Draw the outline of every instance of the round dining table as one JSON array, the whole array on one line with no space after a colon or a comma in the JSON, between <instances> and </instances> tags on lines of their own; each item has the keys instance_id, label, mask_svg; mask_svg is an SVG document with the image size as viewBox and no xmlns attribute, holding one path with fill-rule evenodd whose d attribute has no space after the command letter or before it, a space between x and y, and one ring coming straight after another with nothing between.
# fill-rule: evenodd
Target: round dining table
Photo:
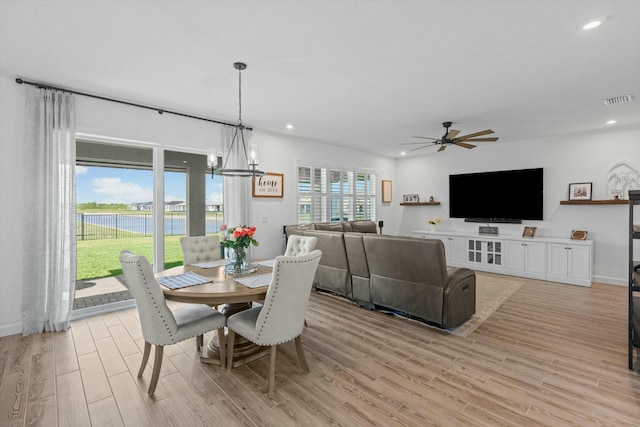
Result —
<instances>
[{"instance_id":1,"label":"round dining table","mask_svg":"<svg viewBox=\"0 0 640 427\"><path fill-rule=\"evenodd\" d=\"M211 280L207 283L176 289L162 288L164 295L167 300L185 303L204 304L217 308L227 317L235 313L251 308L253 302L264 300L269 285L253 288L248 287L234 280L234 275L225 273L225 267L201 268L191 265L170 268L159 273L157 277L177 275L192 272ZM261 357L269 352L269 347L259 347L237 335L234 345L234 367L238 366ZM220 364L220 352L218 346L217 331L207 344L202 346L200 357L201 362L213 364ZM256 263L257 271L249 275L271 274L273 269Z\"/></svg>"}]
</instances>

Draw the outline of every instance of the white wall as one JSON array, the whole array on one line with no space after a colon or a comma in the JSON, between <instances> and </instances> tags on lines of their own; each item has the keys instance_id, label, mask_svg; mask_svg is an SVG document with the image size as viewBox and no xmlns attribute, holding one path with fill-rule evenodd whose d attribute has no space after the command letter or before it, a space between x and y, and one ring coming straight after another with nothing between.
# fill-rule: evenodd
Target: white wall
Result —
<instances>
[{"instance_id":1,"label":"white wall","mask_svg":"<svg viewBox=\"0 0 640 427\"><path fill-rule=\"evenodd\" d=\"M592 198L597 200L606 198L606 177L611 167L620 161L627 161L640 169L640 126L615 127L601 131L567 135L516 143L503 142L496 144L487 143L473 150L451 147L444 152L398 160L396 194L416 194L432 195L443 204L439 206L401 207L399 234L410 235L413 230L426 228L425 219L437 216L443 219L438 229L477 232L479 224L448 218L448 175L471 172L544 167L544 221L525 221L522 225L498 224L500 234L521 235L524 226L536 226L538 236L568 237L573 229L588 230L588 238L595 241L594 281L623 285L627 282L628 250L628 236L627 232L629 209L627 205L560 206L560 201L567 199L569 183L582 182L593 182Z\"/></svg>"},{"instance_id":2,"label":"white wall","mask_svg":"<svg viewBox=\"0 0 640 427\"><path fill-rule=\"evenodd\" d=\"M272 242L278 239L282 240L282 225L297 224L296 181L296 167L299 160L309 161L336 166L373 169L378 173L378 181L385 179L394 179L395 159L383 157L294 137L288 137L272 133L255 131L251 142L258 142L261 169L265 171L284 174L284 199L253 198L253 224L258 228L256 236L260 242L260 246L251 250L256 257L270 258L281 253L275 245L264 245L261 241ZM399 209L388 203L382 204L378 195L377 218L384 220L384 234L397 234L400 223L394 220L395 212ZM378 182L377 195L382 191Z\"/></svg>"},{"instance_id":3,"label":"white wall","mask_svg":"<svg viewBox=\"0 0 640 427\"><path fill-rule=\"evenodd\" d=\"M22 272L18 265L22 265L23 249L21 232L22 224L23 189L20 183L21 167L28 159L24 158L21 141L23 133L23 119L25 108L25 99L22 89L11 79L0 77L0 269L1 273L0 278L0 336L21 332L21 298L23 278Z\"/></svg>"}]
</instances>

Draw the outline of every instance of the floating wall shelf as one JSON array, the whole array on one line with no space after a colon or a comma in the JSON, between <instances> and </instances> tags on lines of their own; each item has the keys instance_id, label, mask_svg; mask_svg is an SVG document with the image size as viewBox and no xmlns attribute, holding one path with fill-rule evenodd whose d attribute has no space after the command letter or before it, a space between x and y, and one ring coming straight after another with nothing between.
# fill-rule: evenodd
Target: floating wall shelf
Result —
<instances>
[{"instance_id":1,"label":"floating wall shelf","mask_svg":"<svg viewBox=\"0 0 640 427\"><path fill-rule=\"evenodd\" d=\"M413 203L400 203L401 206L423 206L436 205L440 205L440 202L421 202L415 203L415 202Z\"/></svg>"},{"instance_id":2,"label":"floating wall shelf","mask_svg":"<svg viewBox=\"0 0 640 427\"><path fill-rule=\"evenodd\" d=\"M560 205L628 205L630 201L622 199L615 200L611 199L609 200L576 200L560 201Z\"/></svg>"}]
</instances>

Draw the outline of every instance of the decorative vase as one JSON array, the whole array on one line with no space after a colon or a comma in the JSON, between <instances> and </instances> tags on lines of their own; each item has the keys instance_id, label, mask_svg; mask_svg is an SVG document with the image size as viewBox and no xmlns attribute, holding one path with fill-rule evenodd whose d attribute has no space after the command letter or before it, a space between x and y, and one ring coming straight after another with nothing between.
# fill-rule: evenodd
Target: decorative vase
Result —
<instances>
[{"instance_id":1,"label":"decorative vase","mask_svg":"<svg viewBox=\"0 0 640 427\"><path fill-rule=\"evenodd\" d=\"M248 260L246 248L239 247L234 248L234 252L233 273L242 273L248 270Z\"/></svg>"},{"instance_id":2,"label":"decorative vase","mask_svg":"<svg viewBox=\"0 0 640 427\"><path fill-rule=\"evenodd\" d=\"M436 230L436 225L434 224L430 224L430 230L431 232L435 232Z\"/></svg>"}]
</instances>

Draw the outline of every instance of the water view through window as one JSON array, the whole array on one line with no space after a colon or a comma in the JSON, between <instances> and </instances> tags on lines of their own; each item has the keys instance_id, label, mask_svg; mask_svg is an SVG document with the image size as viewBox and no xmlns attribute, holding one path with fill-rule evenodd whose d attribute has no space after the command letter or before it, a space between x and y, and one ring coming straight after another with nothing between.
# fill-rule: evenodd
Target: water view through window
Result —
<instances>
[{"instance_id":1,"label":"water view through window","mask_svg":"<svg viewBox=\"0 0 640 427\"><path fill-rule=\"evenodd\" d=\"M122 273L118 258L124 248L145 256L152 262L153 258L153 171L146 169L136 169L119 167L86 166L78 165L76 170L77 232L77 282L74 309L80 309L108 303L121 301L130 297L122 282ZM183 264L179 240L187 231L186 172L168 171L164 175L165 184L164 233L165 268ZM216 234L223 222L222 195L222 177L206 178L206 234Z\"/></svg>"}]
</instances>

